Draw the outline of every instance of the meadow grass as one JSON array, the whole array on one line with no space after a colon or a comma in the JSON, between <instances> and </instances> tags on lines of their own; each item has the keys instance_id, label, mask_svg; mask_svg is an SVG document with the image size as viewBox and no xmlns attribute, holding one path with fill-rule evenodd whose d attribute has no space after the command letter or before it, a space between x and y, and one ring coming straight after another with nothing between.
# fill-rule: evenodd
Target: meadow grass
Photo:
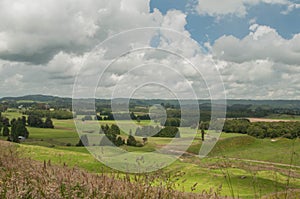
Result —
<instances>
[{"instance_id":1,"label":"meadow grass","mask_svg":"<svg viewBox=\"0 0 300 199\"><path fill-rule=\"evenodd\" d=\"M176 172L181 171L185 173L183 176L178 179L179 187L178 185L178 190L183 190L187 192L191 192L191 187L197 182L197 186L195 192L201 192L205 190L209 191L211 188L217 190L222 185L221 195L231 195L231 190L226 184L226 176L223 171L226 169L229 173L231 177L231 183L235 196L239 196L243 198L253 198L253 175L250 169L247 168L247 163L242 167L238 165L242 163L237 163L233 161L227 164L231 167L226 168L221 160L217 161L207 158L202 160L198 159L198 163L192 162L193 163L178 160L168 167L163 170L166 172ZM70 147L48 148L37 146L20 145L19 149L32 158L36 160L43 161L51 160L51 162L56 164L80 167L90 172L98 173L102 171L111 172L111 170L98 161L90 154L85 151L83 147ZM287 180L288 176L283 174L279 171L274 170L273 172L261 170L263 171L257 171L255 175L256 182L259 186L259 190L262 195L266 195L275 192L275 190L284 191L285 187L284 182ZM300 187L300 182L299 178L291 180L291 187L295 188ZM274 179L275 174L280 177ZM275 183L276 179L281 182Z\"/></svg>"},{"instance_id":2,"label":"meadow grass","mask_svg":"<svg viewBox=\"0 0 300 199\"><path fill-rule=\"evenodd\" d=\"M212 192L206 193L202 192L201 194L181 192L174 190L175 184L171 181L171 177L158 172L153 174L141 175L136 175L130 176L126 174L112 173L111 174L102 172L98 174L92 174L77 168L68 168L66 165L60 166L53 165L51 161L38 162L20 155L24 154L16 150L21 145L12 144L5 142L0 142L0 198L6 198L10 199L21 198L55 198L59 199L76 198L147 198L151 199L162 198L200 198L204 199L213 198L220 198L216 193ZM157 185L157 181L165 182Z\"/></svg>"},{"instance_id":3,"label":"meadow grass","mask_svg":"<svg viewBox=\"0 0 300 199\"><path fill-rule=\"evenodd\" d=\"M6 117L10 120L14 118L17 119L18 117L22 117L22 115L18 109L8 109L7 111L2 113L2 117Z\"/></svg>"},{"instance_id":4,"label":"meadow grass","mask_svg":"<svg viewBox=\"0 0 300 199\"><path fill-rule=\"evenodd\" d=\"M299 169L276 166L271 164L269 165L252 162L245 162L242 160L232 160L231 158L258 160L270 162L296 165L300 166L300 160L298 152L300 151L299 139L292 140L286 139L257 139L246 135L230 133L222 133L219 140L214 148L207 158L201 159L195 156L182 157L171 165L164 169L163 172L182 172L186 173L175 182L181 185L175 189L182 191L191 192L191 191L200 193L204 190L208 191L211 189L218 190L222 184L220 192L224 197L225 195L246 198L253 198L271 194L275 192L284 192L287 187L287 181L289 181L289 187L294 189L300 189L300 173ZM73 147L79 141L79 136L75 129L74 120L53 120L56 129L45 129L28 127L30 134L30 138L24 143L19 145L19 150L27 157L40 161L50 161L55 164L82 168L92 173L109 172L114 172L105 166L91 155L85 147ZM143 147L138 147L122 146L122 148L130 152L151 152L171 142L172 138L164 138L150 137L147 144ZM202 143L199 132L187 152L197 155ZM20 114L15 112L7 112L9 117L14 117ZM100 124L113 124L113 121L101 121ZM182 136L186 138L190 137L193 133L186 133ZM187 132L193 131L189 129L183 129ZM291 162L292 153L295 156ZM72 146L66 146L69 142ZM194 189L190 189L197 183ZM95 136L100 136L96 132ZM125 139L126 135L122 134ZM127 121L122 121L126 124Z\"/></svg>"}]
</instances>

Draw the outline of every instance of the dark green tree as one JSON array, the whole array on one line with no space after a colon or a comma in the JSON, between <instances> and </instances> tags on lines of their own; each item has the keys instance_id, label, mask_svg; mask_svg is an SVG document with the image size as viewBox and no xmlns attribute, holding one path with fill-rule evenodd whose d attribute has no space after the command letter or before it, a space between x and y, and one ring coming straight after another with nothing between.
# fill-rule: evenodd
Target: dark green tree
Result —
<instances>
[{"instance_id":1,"label":"dark green tree","mask_svg":"<svg viewBox=\"0 0 300 199\"><path fill-rule=\"evenodd\" d=\"M22 121L24 125L25 127L26 125L26 117L24 116L22 116Z\"/></svg>"},{"instance_id":2,"label":"dark green tree","mask_svg":"<svg viewBox=\"0 0 300 199\"><path fill-rule=\"evenodd\" d=\"M53 122L52 121L50 117L47 117L44 124L44 128L54 128Z\"/></svg>"},{"instance_id":3,"label":"dark green tree","mask_svg":"<svg viewBox=\"0 0 300 199\"><path fill-rule=\"evenodd\" d=\"M3 128L3 136L7 136L5 137L9 136L10 131L8 127L5 125Z\"/></svg>"},{"instance_id":4,"label":"dark green tree","mask_svg":"<svg viewBox=\"0 0 300 199\"><path fill-rule=\"evenodd\" d=\"M127 141L127 145L130 146L136 146L137 144L137 142L135 138L133 137L135 136L129 135Z\"/></svg>"},{"instance_id":5,"label":"dark green tree","mask_svg":"<svg viewBox=\"0 0 300 199\"><path fill-rule=\"evenodd\" d=\"M36 127L41 128L45 125L44 124L40 116L36 115L29 115L27 121L27 122L30 127Z\"/></svg>"},{"instance_id":6,"label":"dark green tree","mask_svg":"<svg viewBox=\"0 0 300 199\"><path fill-rule=\"evenodd\" d=\"M111 127L111 129L114 134L118 134L119 136L120 132L120 128L115 124L112 124Z\"/></svg>"},{"instance_id":7,"label":"dark green tree","mask_svg":"<svg viewBox=\"0 0 300 199\"><path fill-rule=\"evenodd\" d=\"M118 135L116 142L116 144L114 145L118 146L122 146L124 144L124 140L119 136Z\"/></svg>"}]
</instances>

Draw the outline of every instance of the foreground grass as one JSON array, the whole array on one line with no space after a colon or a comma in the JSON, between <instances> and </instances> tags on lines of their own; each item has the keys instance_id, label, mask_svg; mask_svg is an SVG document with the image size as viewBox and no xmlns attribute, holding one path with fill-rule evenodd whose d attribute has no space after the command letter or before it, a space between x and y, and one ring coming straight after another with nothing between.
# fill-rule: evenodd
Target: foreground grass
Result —
<instances>
[{"instance_id":1,"label":"foreground grass","mask_svg":"<svg viewBox=\"0 0 300 199\"><path fill-rule=\"evenodd\" d=\"M289 165L300 165L299 153L300 149L299 140L278 139L274 140L268 139L256 139L247 135L235 134L228 134L222 133L220 139L216 146L210 154L208 158L200 159L194 155L183 157L170 166L164 169L163 173L177 172L182 171L184 175L176 178L177 190L188 192L196 192L200 193L204 190L208 191L211 189L218 191L222 186L220 192L222 196L228 195L233 197L250 198L258 198L264 196L270 196L275 193L281 195L287 191L295 194L295 189L300 189L300 180L299 169L271 165L274 163L281 163ZM56 165L67 165L71 168L75 167L80 168L93 173L108 173L115 172L105 166L99 162L83 147L74 147L80 138L76 132L73 120L54 120L55 129L51 129L29 128L30 138L24 143L20 145L18 149L25 156L41 162L48 161ZM140 148L123 146L124 150L131 151L150 152L167 144L172 140L169 138L154 138L149 138L148 144ZM190 154L198 154L201 145L201 141L198 134L188 150ZM247 162L242 160L257 160L270 162L270 164L262 164L254 162ZM234 160L229 158L236 158L240 160ZM70 147L65 146L70 143ZM195 188L191 189L195 184Z\"/></svg>"},{"instance_id":2,"label":"foreground grass","mask_svg":"<svg viewBox=\"0 0 300 199\"><path fill-rule=\"evenodd\" d=\"M174 190L175 184L170 181L170 177L158 174L139 176L133 176L114 174L91 174L79 169L57 166L53 166L50 161L41 163L25 158L20 158L16 150L16 145L9 144L1 141L0 146L0 198L10 198L14 199L19 198L103 198L186 198L220 198L214 193L204 193L199 194L191 193L185 193ZM169 183L163 183L157 186L157 179L163 182Z\"/></svg>"},{"instance_id":3,"label":"foreground grass","mask_svg":"<svg viewBox=\"0 0 300 199\"><path fill-rule=\"evenodd\" d=\"M253 198L257 195L264 196L276 192L281 192L287 189L287 180L289 180L289 184L288 189L293 189L300 188L299 172L294 171L289 175L287 170L265 167L245 162L206 158L201 160L195 157L191 157L179 160L163 170L164 173L172 173L183 172L184 176L176 177L178 186L175 188L178 190L188 192L192 191L191 187L193 187L197 182L197 185L193 191L200 193L204 190L208 191L213 190L217 191L222 187L220 194L224 196L226 195L244 198ZM25 155L41 162L51 160L52 164L67 165L71 167L78 167L94 173L100 173L104 172L109 173L114 172L99 162L83 148L73 147L46 148L44 147L24 145L20 145L19 150L24 152ZM230 184L228 181L230 178Z\"/></svg>"}]
</instances>

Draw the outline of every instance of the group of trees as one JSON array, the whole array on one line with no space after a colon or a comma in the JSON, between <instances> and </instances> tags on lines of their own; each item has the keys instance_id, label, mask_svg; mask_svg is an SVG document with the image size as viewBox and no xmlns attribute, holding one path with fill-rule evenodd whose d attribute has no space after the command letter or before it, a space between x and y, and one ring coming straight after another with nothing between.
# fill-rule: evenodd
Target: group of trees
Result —
<instances>
[{"instance_id":1,"label":"group of trees","mask_svg":"<svg viewBox=\"0 0 300 199\"><path fill-rule=\"evenodd\" d=\"M15 142L19 142L19 136L21 136L25 138L28 138L29 134L28 129L27 131L26 125L33 127L46 128L54 128L53 122L52 121L50 117L47 117L44 122L39 116L35 115L29 115L27 120L25 116L20 117L16 119L15 118L11 119L11 121L7 118L2 116L1 111L0 113L0 135L7 137L8 137L7 140Z\"/></svg>"},{"instance_id":2,"label":"group of trees","mask_svg":"<svg viewBox=\"0 0 300 199\"><path fill-rule=\"evenodd\" d=\"M46 110L27 110L23 112L23 114L28 115L34 115L39 117L43 117L47 118L48 117L58 119L64 120L65 119L73 119L73 115L72 112L63 110L56 110L52 111Z\"/></svg>"},{"instance_id":3,"label":"group of trees","mask_svg":"<svg viewBox=\"0 0 300 199\"><path fill-rule=\"evenodd\" d=\"M135 136L144 137L149 137L153 136L159 132L160 132L162 128L158 126L154 126L156 127L150 125L149 126L145 126L139 127L136 129Z\"/></svg>"},{"instance_id":4,"label":"group of trees","mask_svg":"<svg viewBox=\"0 0 300 199\"><path fill-rule=\"evenodd\" d=\"M161 124L163 126L168 126L179 127L181 122L180 119L176 118L167 118L164 124L162 121Z\"/></svg>"},{"instance_id":5,"label":"group of trees","mask_svg":"<svg viewBox=\"0 0 300 199\"><path fill-rule=\"evenodd\" d=\"M283 137L287 138L292 139L299 137L300 137L300 122L259 122L251 123L249 120L245 119L235 119L231 120L226 120L224 124L223 131L229 133L238 133L247 134L254 137L261 138L270 138Z\"/></svg>"},{"instance_id":6,"label":"group of trees","mask_svg":"<svg viewBox=\"0 0 300 199\"><path fill-rule=\"evenodd\" d=\"M8 118L6 118L2 117L1 111L0 114L0 136L2 131L2 135L6 137L9 136L10 131L8 127L10 126L10 123Z\"/></svg>"},{"instance_id":7,"label":"group of trees","mask_svg":"<svg viewBox=\"0 0 300 199\"><path fill-rule=\"evenodd\" d=\"M162 128L158 126L155 127L151 126L144 126L142 127L138 127L136 130L135 134L136 136L145 137L162 137L175 138L179 138L180 136L180 132L178 128L173 126L167 126L163 128Z\"/></svg>"},{"instance_id":8,"label":"group of trees","mask_svg":"<svg viewBox=\"0 0 300 199\"><path fill-rule=\"evenodd\" d=\"M136 146L141 147L142 145L141 143L136 140L130 131L129 135L126 141L120 136L120 130L118 126L114 124L113 123L110 127L107 125L104 126L103 124L101 127L100 134L105 134L105 136L101 139L100 144L100 146L112 146L110 145L121 146L126 144L129 146Z\"/></svg>"},{"instance_id":9,"label":"group of trees","mask_svg":"<svg viewBox=\"0 0 300 199\"><path fill-rule=\"evenodd\" d=\"M18 142L19 142L19 136L21 136L27 138L29 137L29 133L25 125L23 120L20 118L16 119L18 120L12 120L11 125L11 134L8 138L9 141Z\"/></svg>"},{"instance_id":10,"label":"group of trees","mask_svg":"<svg viewBox=\"0 0 300 199\"><path fill-rule=\"evenodd\" d=\"M34 114L30 115L29 115L27 120L28 126L32 127L43 128L54 128L53 122L52 121L50 117L47 117L44 122L43 119L37 115L32 115Z\"/></svg>"},{"instance_id":11,"label":"group of trees","mask_svg":"<svg viewBox=\"0 0 300 199\"><path fill-rule=\"evenodd\" d=\"M7 138L8 141L19 142L19 136L21 136L28 139L29 133L26 127L26 117L24 123L24 117L16 119L12 119L10 122L8 118L3 118L0 112L0 134L2 130L2 136L8 137ZM11 130L8 128L11 127Z\"/></svg>"},{"instance_id":12,"label":"group of trees","mask_svg":"<svg viewBox=\"0 0 300 199\"><path fill-rule=\"evenodd\" d=\"M137 141L130 131L129 135L127 139L128 140L123 139L120 135L120 130L118 126L114 124L113 124L110 126L106 124L107 125L101 125L100 134L104 134L106 136L103 136L99 144L101 146L118 146L118 147L126 144L126 145L130 146L141 147L144 145L141 142ZM84 135L82 135L77 145L75 146L89 146L89 144L88 135L86 134Z\"/></svg>"},{"instance_id":13,"label":"group of trees","mask_svg":"<svg viewBox=\"0 0 300 199\"><path fill-rule=\"evenodd\" d=\"M136 116L132 111L130 114L126 113L114 113L114 114L111 112L104 112L99 114L102 114L100 115L97 114L94 119L97 120L131 120L129 119L136 120L150 120L150 118L149 114L143 114L145 115Z\"/></svg>"}]
</instances>

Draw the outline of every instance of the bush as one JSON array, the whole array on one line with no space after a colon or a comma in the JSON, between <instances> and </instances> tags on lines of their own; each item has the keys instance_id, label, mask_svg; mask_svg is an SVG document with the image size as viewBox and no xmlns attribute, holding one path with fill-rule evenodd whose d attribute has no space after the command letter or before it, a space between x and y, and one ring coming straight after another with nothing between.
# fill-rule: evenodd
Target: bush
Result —
<instances>
[{"instance_id":1,"label":"bush","mask_svg":"<svg viewBox=\"0 0 300 199\"><path fill-rule=\"evenodd\" d=\"M130 146L136 146L137 144L137 142L135 138L133 137L135 136L129 135L127 141L127 145Z\"/></svg>"},{"instance_id":2,"label":"bush","mask_svg":"<svg viewBox=\"0 0 300 199\"><path fill-rule=\"evenodd\" d=\"M178 128L176 127L175 127L170 126L166 127L162 129L161 130L160 132L153 136L156 137L165 137L174 138L178 138L180 137L180 133Z\"/></svg>"}]
</instances>

